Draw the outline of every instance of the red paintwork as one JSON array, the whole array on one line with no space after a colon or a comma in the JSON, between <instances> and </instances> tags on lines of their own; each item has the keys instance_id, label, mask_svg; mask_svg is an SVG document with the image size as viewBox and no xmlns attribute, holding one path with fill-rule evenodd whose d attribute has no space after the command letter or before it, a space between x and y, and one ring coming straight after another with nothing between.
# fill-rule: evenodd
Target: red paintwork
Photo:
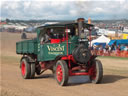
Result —
<instances>
[{"instance_id":1,"label":"red paintwork","mask_svg":"<svg viewBox=\"0 0 128 96\"><path fill-rule=\"evenodd\" d=\"M61 65L58 65L56 69L56 73L57 79L60 83L61 82L63 78L63 73Z\"/></svg>"},{"instance_id":2,"label":"red paintwork","mask_svg":"<svg viewBox=\"0 0 128 96\"><path fill-rule=\"evenodd\" d=\"M22 75L24 76L26 71L25 70L25 66L24 62L22 62L21 69Z\"/></svg>"},{"instance_id":3,"label":"red paintwork","mask_svg":"<svg viewBox=\"0 0 128 96\"><path fill-rule=\"evenodd\" d=\"M76 63L72 55L68 55L60 58L62 59L60 60L68 60L68 65L70 69L71 67L71 61L74 63Z\"/></svg>"},{"instance_id":4,"label":"red paintwork","mask_svg":"<svg viewBox=\"0 0 128 96\"><path fill-rule=\"evenodd\" d=\"M89 72L81 72L73 73L72 70L69 70L69 76L73 76L86 75L90 75Z\"/></svg>"},{"instance_id":5,"label":"red paintwork","mask_svg":"<svg viewBox=\"0 0 128 96\"><path fill-rule=\"evenodd\" d=\"M61 41L61 39L51 39L51 43L60 43Z\"/></svg>"},{"instance_id":6,"label":"red paintwork","mask_svg":"<svg viewBox=\"0 0 128 96\"><path fill-rule=\"evenodd\" d=\"M72 55L68 55L60 58L63 60L69 60L70 62L70 60L74 62L75 63L76 63Z\"/></svg>"},{"instance_id":7,"label":"red paintwork","mask_svg":"<svg viewBox=\"0 0 128 96\"><path fill-rule=\"evenodd\" d=\"M91 77L91 79L95 79L96 77L96 73L97 73L95 64L92 64L94 65L90 68L88 72L77 72L73 73L72 71L76 70L80 70L85 69L86 71L86 68L83 68L80 66L75 67L71 69L69 69L69 76L73 76L84 75L90 75Z\"/></svg>"},{"instance_id":8,"label":"red paintwork","mask_svg":"<svg viewBox=\"0 0 128 96\"><path fill-rule=\"evenodd\" d=\"M68 60L69 72L69 76L73 76L84 75L92 75L93 73L94 68L92 69L90 70L92 71L86 72L77 72L73 73L72 71L76 70L80 70L85 69L85 70L87 69L80 66L74 67L71 69L71 62L70 64L71 61L75 63L76 63L72 55L67 55L69 56L65 56L60 59L64 60ZM87 63L90 64L90 62Z\"/></svg>"},{"instance_id":9,"label":"red paintwork","mask_svg":"<svg viewBox=\"0 0 128 96\"><path fill-rule=\"evenodd\" d=\"M91 77L91 79L95 79L96 77L96 68L94 63L94 66L91 67L88 71L89 72L75 72L75 73L72 71L79 70L86 70L86 67L82 66L82 65L71 68L71 62L76 63L72 55L68 55L68 56L61 57L61 60L65 60L68 61L69 72L69 76L73 76L86 75L90 75ZM61 65L58 65L56 69L56 73L57 79L60 83L62 81L63 75L62 69ZM47 69L45 70L49 69L47 67L51 65L52 65L52 61L51 63L49 62L40 62L41 68L43 69ZM92 58L93 60L93 57L91 57L90 60L91 61ZM89 62L88 62L89 65L91 63Z\"/></svg>"}]
</instances>

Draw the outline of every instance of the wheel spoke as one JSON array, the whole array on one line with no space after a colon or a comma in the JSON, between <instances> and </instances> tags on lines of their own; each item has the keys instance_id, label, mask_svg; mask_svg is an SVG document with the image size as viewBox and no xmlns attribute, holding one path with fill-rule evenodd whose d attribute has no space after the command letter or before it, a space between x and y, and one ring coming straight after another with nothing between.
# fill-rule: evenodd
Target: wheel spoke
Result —
<instances>
[{"instance_id":1,"label":"wheel spoke","mask_svg":"<svg viewBox=\"0 0 128 96\"><path fill-rule=\"evenodd\" d=\"M58 65L57 68L56 72L57 78L58 81L61 82L63 78L63 74L62 70L61 65Z\"/></svg>"}]
</instances>

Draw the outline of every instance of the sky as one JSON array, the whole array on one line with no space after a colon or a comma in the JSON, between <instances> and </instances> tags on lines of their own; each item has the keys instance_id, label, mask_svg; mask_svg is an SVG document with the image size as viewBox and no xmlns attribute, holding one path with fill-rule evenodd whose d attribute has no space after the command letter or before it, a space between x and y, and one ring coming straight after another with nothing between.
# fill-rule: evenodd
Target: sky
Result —
<instances>
[{"instance_id":1,"label":"sky","mask_svg":"<svg viewBox=\"0 0 128 96\"><path fill-rule=\"evenodd\" d=\"M0 3L0 19L7 19L5 18L14 19L19 19L26 20L35 19L39 20L39 19L58 20L75 20L80 17L85 18L85 19L90 17L91 19L98 20L102 20L109 19L113 20L118 19L128 19L128 0L1 0Z\"/></svg>"}]
</instances>

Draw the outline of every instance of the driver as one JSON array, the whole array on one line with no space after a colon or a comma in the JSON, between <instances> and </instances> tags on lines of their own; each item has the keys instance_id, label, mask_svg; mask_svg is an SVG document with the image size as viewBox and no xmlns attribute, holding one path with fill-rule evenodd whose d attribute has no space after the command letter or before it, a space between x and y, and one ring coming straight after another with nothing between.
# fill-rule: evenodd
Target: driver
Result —
<instances>
[{"instance_id":1,"label":"driver","mask_svg":"<svg viewBox=\"0 0 128 96\"><path fill-rule=\"evenodd\" d=\"M42 35L41 42L42 43L46 43L50 42L51 38L52 38L52 34L50 33L50 29L48 28L45 35L43 37Z\"/></svg>"}]
</instances>

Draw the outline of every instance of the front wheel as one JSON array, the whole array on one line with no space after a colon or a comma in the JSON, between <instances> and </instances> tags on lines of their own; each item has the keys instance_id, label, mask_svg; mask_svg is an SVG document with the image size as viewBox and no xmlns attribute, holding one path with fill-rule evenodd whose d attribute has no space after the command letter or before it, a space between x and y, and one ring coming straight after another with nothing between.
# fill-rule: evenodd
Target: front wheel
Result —
<instances>
[{"instance_id":1,"label":"front wheel","mask_svg":"<svg viewBox=\"0 0 128 96\"><path fill-rule=\"evenodd\" d=\"M55 78L57 81L59 85L63 86L67 85L68 81L68 76L69 78L68 73L68 68L67 63L63 60L58 60L56 64L55 70L56 70L54 74L55 74Z\"/></svg>"},{"instance_id":2,"label":"front wheel","mask_svg":"<svg viewBox=\"0 0 128 96\"><path fill-rule=\"evenodd\" d=\"M103 75L103 70L102 63L98 60L94 60L92 65L90 69L89 70L90 78L91 82L97 84L101 82Z\"/></svg>"}]
</instances>

